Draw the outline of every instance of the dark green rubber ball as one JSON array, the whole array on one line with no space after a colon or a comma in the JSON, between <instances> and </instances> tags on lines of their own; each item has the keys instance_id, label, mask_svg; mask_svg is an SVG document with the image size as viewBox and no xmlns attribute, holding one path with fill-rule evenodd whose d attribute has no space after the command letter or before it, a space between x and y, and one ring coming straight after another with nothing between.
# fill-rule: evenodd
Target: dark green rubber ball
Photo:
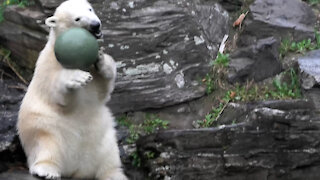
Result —
<instances>
[{"instance_id":1,"label":"dark green rubber ball","mask_svg":"<svg viewBox=\"0 0 320 180\"><path fill-rule=\"evenodd\" d=\"M73 28L64 32L57 37L54 48L55 54L57 59L63 66L67 68L78 69L87 69L93 64L97 61L98 55L98 43L95 37L89 32L85 29L81 28Z\"/></svg>"}]
</instances>

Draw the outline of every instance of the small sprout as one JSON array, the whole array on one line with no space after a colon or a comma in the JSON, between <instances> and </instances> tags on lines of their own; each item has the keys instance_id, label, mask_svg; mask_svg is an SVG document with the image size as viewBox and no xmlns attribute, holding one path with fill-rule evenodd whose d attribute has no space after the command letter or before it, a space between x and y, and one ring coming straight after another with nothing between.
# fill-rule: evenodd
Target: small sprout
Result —
<instances>
[{"instance_id":1,"label":"small sprout","mask_svg":"<svg viewBox=\"0 0 320 180\"><path fill-rule=\"evenodd\" d=\"M222 65L223 67L227 67L229 64L229 54L226 54L218 53L218 55L216 59L213 64L216 65Z\"/></svg>"},{"instance_id":2,"label":"small sprout","mask_svg":"<svg viewBox=\"0 0 320 180\"><path fill-rule=\"evenodd\" d=\"M134 151L130 156L132 160L132 165L135 167L141 167L141 159L137 151Z\"/></svg>"}]
</instances>

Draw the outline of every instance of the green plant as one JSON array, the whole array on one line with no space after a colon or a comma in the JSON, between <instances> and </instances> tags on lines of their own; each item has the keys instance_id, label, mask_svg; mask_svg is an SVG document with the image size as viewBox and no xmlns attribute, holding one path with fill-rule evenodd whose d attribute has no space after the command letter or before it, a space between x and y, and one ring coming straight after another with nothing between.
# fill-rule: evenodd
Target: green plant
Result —
<instances>
[{"instance_id":1,"label":"green plant","mask_svg":"<svg viewBox=\"0 0 320 180\"><path fill-rule=\"evenodd\" d=\"M307 52L312 50L319 49L320 47L320 33L317 31L315 31L315 42L312 42L311 39L306 39L299 42L291 42L290 40L286 39L284 39L281 43L279 50L280 58L284 58L283 57L290 52L299 53L303 54Z\"/></svg>"},{"instance_id":2,"label":"green plant","mask_svg":"<svg viewBox=\"0 0 320 180\"><path fill-rule=\"evenodd\" d=\"M281 99L296 98L300 98L301 96L300 86L299 79L294 69L288 69L290 70L285 73L289 73L290 82L289 83L285 82L281 82L279 78L274 79L273 83L275 90L270 90L272 91L267 92L267 96L268 94L274 99Z\"/></svg>"},{"instance_id":3,"label":"green plant","mask_svg":"<svg viewBox=\"0 0 320 180\"><path fill-rule=\"evenodd\" d=\"M147 158L145 159L154 159L155 157L155 153L151 151L147 151L143 153L145 154L143 155Z\"/></svg>"},{"instance_id":4,"label":"green plant","mask_svg":"<svg viewBox=\"0 0 320 180\"><path fill-rule=\"evenodd\" d=\"M149 134L153 133L157 130L161 129L167 129L169 122L167 121L162 120L157 116L153 114L147 114L146 116L146 120L143 122L142 127L145 134Z\"/></svg>"},{"instance_id":5,"label":"green plant","mask_svg":"<svg viewBox=\"0 0 320 180\"><path fill-rule=\"evenodd\" d=\"M307 2L311 5L315 5L320 3L320 0L307 0Z\"/></svg>"},{"instance_id":6,"label":"green plant","mask_svg":"<svg viewBox=\"0 0 320 180\"><path fill-rule=\"evenodd\" d=\"M137 151L134 151L134 152L130 154L130 156L132 159L132 165L136 167L140 167L141 165L141 159Z\"/></svg>"},{"instance_id":7,"label":"green plant","mask_svg":"<svg viewBox=\"0 0 320 180\"><path fill-rule=\"evenodd\" d=\"M303 40L299 42L292 42L290 47L290 51L295 52L302 53L302 54L306 52L306 51L313 50L317 47L314 46L316 45L311 42L311 39L307 39L309 40Z\"/></svg>"},{"instance_id":8,"label":"green plant","mask_svg":"<svg viewBox=\"0 0 320 180\"><path fill-rule=\"evenodd\" d=\"M123 116L118 117L116 120L118 124L122 126L129 127L132 123L129 122L126 115L121 115Z\"/></svg>"},{"instance_id":9,"label":"green plant","mask_svg":"<svg viewBox=\"0 0 320 180\"><path fill-rule=\"evenodd\" d=\"M4 12L4 6L2 5L0 5L0 22L4 21L4 14L3 16Z\"/></svg>"},{"instance_id":10,"label":"green plant","mask_svg":"<svg viewBox=\"0 0 320 180\"><path fill-rule=\"evenodd\" d=\"M217 57L213 63L215 65L220 65L224 67L227 67L229 64L229 54L223 54L219 52L218 51L218 55Z\"/></svg>"},{"instance_id":11,"label":"green plant","mask_svg":"<svg viewBox=\"0 0 320 180\"><path fill-rule=\"evenodd\" d=\"M211 94L214 90L214 81L210 74L207 74L203 80L203 81L206 86L206 94Z\"/></svg>"},{"instance_id":12,"label":"green plant","mask_svg":"<svg viewBox=\"0 0 320 180\"><path fill-rule=\"evenodd\" d=\"M139 138L141 135L145 135L153 133L158 130L161 129L166 129L168 126L169 122L167 121L162 120L157 116L153 114L146 114L144 122L140 124L134 124L128 120L128 119L126 116L122 116L118 118L117 119L118 124L129 128L129 134L126 140L127 143L132 144L136 142Z\"/></svg>"},{"instance_id":13,"label":"green plant","mask_svg":"<svg viewBox=\"0 0 320 180\"><path fill-rule=\"evenodd\" d=\"M169 122L167 121L162 120L157 116L153 114L146 114L145 116L145 120L140 124L134 124L128 120L127 116L120 116L117 120L118 124L122 126L128 127L129 131L129 134L126 139L126 142L130 144L134 144L139 138L141 135L145 135L153 133L156 131L160 129L166 129L168 126ZM134 152L130 154L130 156L132 160L132 165L136 167L140 167L141 165L141 159L137 151L134 151ZM152 152L147 152L144 154L147 158L151 159L155 157L155 154Z\"/></svg>"},{"instance_id":14,"label":"green plant","mask_svg":"<svg viewBox=\"0 0 320 180\"><path fill-rule=\"evenodd\" d=\"M318 49L320 49L320 32L319 31L315 31L316 47Z\"/></svg>"},{"instance_id":15,"label":"green plant","mask_svg":"<svg viewBox=\"0 0 320 180\"><path fill-rule=\"evenodd\" d=\"M289 39L284 39L281 43L279 51L281 59L282 58L290 51L290 49L291 43Z\"/></svg>"},{"instance_id":16,"label":"green plant","mask_svg":"<svg viewBox=\"0 0 320 180\"><path fill-rule=\"evenodd\" d=\"M218 118L220 114L224 107L225 103L221 102L217 107L213 107L211 111L211 112L206 115L204 120L198 120L197 122L200 127L208 127L212 126L212 124L216 121L217 121Z\"/></svg>"},{"instance_id":17,"label":"green plant","mask_svg":"<svg viewBox=\"0 0 320 180\"><path fill-rule=\"evenodd\" d=\"M245 102L261 100L272 99L293 99L302 97L301 96L299 77L294 69L290 69L283 73L283 79L277 78L274 79L271 87L265 86L260 86L256 84L252 81L248 82L244 85L237 84L227 91L222 98L216 97L219 101L205 117L203 120L196 121L198 127L210 127L217 124L219 118L222 113L229 102L238 102L240 101Z\"/></svg>"},{"instance_id":18,"label":"green plant","mask_svg":"<svg viewBox=\"0 0 320 180\"><path fill-rule=\"evenodd\" d=\"M216 83L217 84L222 85L221 81L227 72L226 68L229 64L229 54L223 54L219 52L218 53L217 58L213 61L211 61L211 65L213 65L212 72L208 73L202 80L206 87L206 94L210 94L214 91Z\"/></svg>"},{"instance_id":19,"label":"green plant","mask_svg":"<svg viewBox=\"0 0 320 180\"><path fill-rule=\"evenodd\" d=\"M139 132L141 128L141 126L139 125L130 125L129 128L129 134L127 138L126 137L126 142L130 144L134 144L139 138L140 136Z\"/></svg>"}]
</instances>

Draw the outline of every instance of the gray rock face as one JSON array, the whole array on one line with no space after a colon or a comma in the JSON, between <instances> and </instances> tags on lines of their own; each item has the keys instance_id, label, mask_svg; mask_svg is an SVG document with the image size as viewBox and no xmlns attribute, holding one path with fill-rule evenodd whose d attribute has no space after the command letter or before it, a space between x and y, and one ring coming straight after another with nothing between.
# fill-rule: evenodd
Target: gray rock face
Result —
<instances>
[{"instance_id":1,"label":"gray rock face","mask_svg":"<svg viewBox=\"0 0 320 180\"><path fill-rule=\"evenodd\" d=\"M225 179L266 179L270 180L281 179L317 179L320 174L317 170L319 166L317 162L320 160L318 143L320 126L319 125L320 118L308 108L312 107L305 101L272 102L254 107L247 106L246 108L240 107L243 105L233 106L249 110L246 116L242 116L237 124L233 125L224 125L217 128L190 130L167 131L141 138L138 143L138 149L143 157L143 164L148 167L150 175L152 179L216 179L220 180ZM150 158L147 154L155 153L154 158ZM275 107L270 108L266 106Z\"/></svg>"},{"instance_id":2,"label":"gray rock face","mask_svg":"<svg viewBox=\"0 0 320 180\"><path fill-rule=\"evenodd\" d=\"M1 93L0 100L0 172L6 168L6 162L13 162L17 160L24 160L24 156L20 147L16 131L16 124L20 102L23 98L24 92L16 88L17 86L16 81L5 78L0 79L0 95ZM2 68L1 62L0 64L0 68Z\"/></svg>"},{"instance_id":3,"label":"gray rock face","mask_svg":"<svg viewBox=\"0 0 320 180\"><path fill-rule=\"evenodd\" d=\"M301 86L305 91L304 90L304 95L313 102L316 108L319 109L320 107L320 92L319 88L320 80L320 70L319 72L320 64L320 50L314 50L299 58L298 61L299 68L300 72L300 78Z\"/></svg>"},{"instance_id":4,"label":"gray rock face","mask_svg":"<svg viewBox=\"0 0 320 180\"><path fill-rule=\"evenodd\" d=\"M228 13L219 5L215 3L187 1L159 0L142 0L137 1L93 1L92 3L103 24L104 43L102 45L111 56L117 61L118 69L118 76L114 93L110 106L115 113L147 108L156 108L175 104L191 100L204 95L205 90L200 81L209 70L209 62L216 54L219 45L224 35L228 33ZM32 7L33 12L28 8L22 9L15 7L8 8L5 13L7 20L0 25L0 39L6 47L12 50L13 57L19 66L25 69L26 76L29 80L38 53L43 47L46 41L46 30L42 25L46 12L59 4L58 1L41 0L35 4L40 4L40 8Z\"/></svg>"},{"instance_id":5,"label":"gray rock face","mask_svg":"<svg viewBox=\"0 0 320 180\"><path fill-rule=\"evenodd\" d=\"M237 49L234 53L231 54L230 59L229 69L228 76L228 80L233 83L236 82L244 82L247 80L253 80L258 81L274 76L282 71L282 66L279 60L279 51L278 53L279 44L275 38L271 37L263 39L256 42L256 44L246 47Z\"/></svg>"},{"instance_id":6,"label":"gray rock face","mask_svg":"<svg viewBox=\"0 0 320 180\"><path fill-rule=\"evenodd\" d=\"M131 4L126 1L116 1L103 4L109 8L102 9L98 4L94 4L96 8L102 10L98 13L104 14L101 21L106 22L103 28L105 36L105 43L106 51L110 53L116 60L118 64L118 73L116 87L110 105L114 112L125 111L129 111L146 108L156 108L184 102L204 95L204 89L199 82L199 78L203 77L209 70L209 62L217 51L217 47L227 30L228 14L219 6L215 4L209 5L203 5L189 1L181 3L165 0L167 1L132 1Z\"/></svg>"},{"instance_id":7,"label":"gray rock face","mask_svg":"<svg viewBox=\"0 0 320 180\"><path fill-rule=\"evenodd\" d=\"M284 38L292 37L296 40L300 40L308 38L314 38L314 26L316 22L316 18L312 10L305 2L298 0L256 0L250 7L250 12L248 16L244 22L245 25L244 30L240 37L239 44L242 45L249 45L253 43L259 39L268 37L273 36Z\"/></svg>"},{"instance_id":8,"label":"gray rock face","mask_svg":"<svg viewBox=\"0 0 320 180\"><path fill-rule=\"evenodd\" d=\"M27 8L19 8L15 6L8 6L4 14L6 19L4 22L0 23L0 39L1 45L6 47L6 48L10 49L12 59L14 59L16 64L24 70L19 72L27 79L29 80L31 79L35 63L37 59L39 53L45 45L46 41L46 31L43 27L42 23L44 22L45 15L34 7L29 9Z\"/></svg>"},{"instance_id":9,"label":"gray rock face","mask_svg":"<svg viewBox=\"0 0 320 180\"><path fill-rule=\"evenodd\" d=\"M319 85L320 81L320 50L316 50L306 54L305 56L299 58L298 61L300 71L302 76L301 75L302 84L301 84L304 89L310 89L316 85Z\"/></svg>"}]
</instances>

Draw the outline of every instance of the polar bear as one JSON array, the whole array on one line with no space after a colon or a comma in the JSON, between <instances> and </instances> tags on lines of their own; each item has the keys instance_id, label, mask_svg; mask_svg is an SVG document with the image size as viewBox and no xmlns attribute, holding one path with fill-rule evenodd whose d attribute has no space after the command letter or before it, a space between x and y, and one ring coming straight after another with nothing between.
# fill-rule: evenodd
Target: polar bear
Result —
<instances>
[{"instance_id":1,"label":"polar bear","mask_svg":"<svg viewBox=\"0 0 320 180\"><path fill-rule=\"evenodd\" d=\"M88 72L77 69L66 69L59 64L54 53L54 46L56 38L60 33L72 27L81 27L85 28L98 37L101 35L100 20L94 12L90 4L85 0L67 0L60 5L56 10L53 16L46 19L46 23L50 28L49 38L47 43L41 52L37 61L33 78L29 86L20 108L17 125L19 136L26 154L30 173L48 179L59 179L62 175L63 177L86 178L96 178L100 180L126 180L127 178L123 172L116 137L116 132L114 126L114 119L111 113L104 103L110 99L110 94L113 90L116 73L116 66L114 60L110 56L100 52L97 63Z\"/></svg>"}]
</instances>

